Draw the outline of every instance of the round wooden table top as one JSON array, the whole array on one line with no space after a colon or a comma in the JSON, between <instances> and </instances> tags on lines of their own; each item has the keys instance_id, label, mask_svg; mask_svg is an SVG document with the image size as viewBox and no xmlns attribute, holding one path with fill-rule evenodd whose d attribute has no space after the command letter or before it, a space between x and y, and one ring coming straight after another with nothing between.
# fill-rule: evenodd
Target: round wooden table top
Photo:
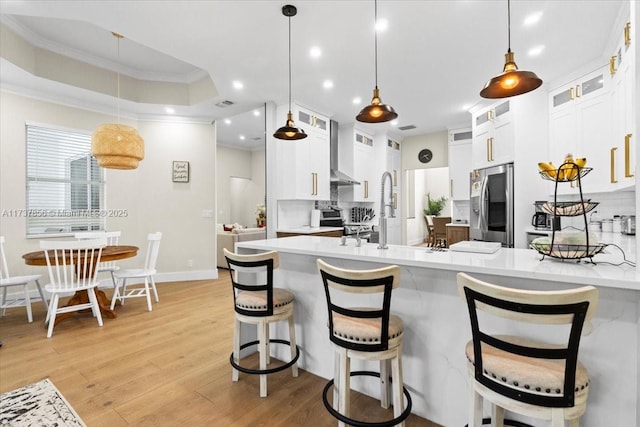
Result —
<instances>
[{"instance_id":1,"label":"round wooden table top","mask_svg":"<svg viewBox=\"0 0 640 427\"><path fill-rule=\"evenodd\" d=\"M100 260L102 262L124 259L136 256L139 249L137 246L118 245L114 246L105 246L102 250L102 254ZM25 260L25 264L36 266L45 266L47 265L44 251L36 251L25 254L21 257Z\"/></svg>"}]
</instances>

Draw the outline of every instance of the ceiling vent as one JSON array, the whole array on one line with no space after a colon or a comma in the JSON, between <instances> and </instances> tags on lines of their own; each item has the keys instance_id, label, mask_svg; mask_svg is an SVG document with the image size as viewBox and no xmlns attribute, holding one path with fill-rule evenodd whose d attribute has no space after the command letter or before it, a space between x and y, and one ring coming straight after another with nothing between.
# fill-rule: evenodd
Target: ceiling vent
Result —
<instances>
[{"instance_id":1,"label":"ceiling vent","mask_svg":"<svg viewBox=\"0 0 640 427\"><path fill-rule=\"evenodd\" d=\"M225 100L215 104L217 107L224 108L234 105L234 102L227 100Z\"/></svg>"},{"instance_id":2,"label":"ceiling vent","mask_svg":"<svg viewBox=\"0 0 640 427\"><path fill-rule=\"evenodd\" d=\"M407 125L405 126L401 126L397 128L402 131L403 131L415 129L417 127L414 125Z\"/></svg>"}]
</instances>

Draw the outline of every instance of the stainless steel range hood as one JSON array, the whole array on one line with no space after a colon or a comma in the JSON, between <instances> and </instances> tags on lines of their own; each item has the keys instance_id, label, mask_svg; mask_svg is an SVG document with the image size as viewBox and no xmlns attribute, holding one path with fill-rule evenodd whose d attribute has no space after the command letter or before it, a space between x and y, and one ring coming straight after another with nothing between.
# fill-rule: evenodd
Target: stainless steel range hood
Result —
<instances>
[{"instance_id":1,"label":"stainless steel range hood","mask_svg":"<svg viewBox=\"0 0 640 427\"><path fill-rule=\"evenodd\" d=\"M345 186L360 185L360 183L345 173L339 170L338 166L339 164L338 132L338 123L332 120L330 123L330 185Z\"/></svg>"}]
</instances>

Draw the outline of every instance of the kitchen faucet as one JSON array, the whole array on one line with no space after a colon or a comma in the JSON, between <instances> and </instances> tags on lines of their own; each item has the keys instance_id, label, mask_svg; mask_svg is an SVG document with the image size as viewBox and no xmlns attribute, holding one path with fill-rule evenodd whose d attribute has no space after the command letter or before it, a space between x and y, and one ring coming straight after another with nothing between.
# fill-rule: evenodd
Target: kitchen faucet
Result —
<instances>
[{"instance_id":1,"label":"kitchen faucet","mask_svg":"<svg viewBox=\"0 0 640 427\"><path fill-rule=\"evenodd\" d=\"M393 204L393 182L391 172L385 171L382 176L381 187L381 194L380 207L381 211L380 222L380 240L377 249L388 249L387 242L387 226L386 207L389 207L389 218L395 218L395 212ZM388 178L389 184L389 204L384 204L384 195L386 178Z\"/></svg>"}]
</instances>

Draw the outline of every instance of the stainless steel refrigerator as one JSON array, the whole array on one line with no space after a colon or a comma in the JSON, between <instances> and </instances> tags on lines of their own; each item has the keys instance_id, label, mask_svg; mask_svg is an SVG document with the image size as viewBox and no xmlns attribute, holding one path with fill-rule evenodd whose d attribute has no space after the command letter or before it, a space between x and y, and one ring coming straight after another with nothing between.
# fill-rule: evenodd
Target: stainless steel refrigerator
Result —
<instances>
[{"instance_id":1,"label":"stainless steel refrigerator","mask_svg":"<svg viewBox=\"0 0 640 427\"><path fill-rule=\"evenodd\" d=\"M470 174L470 240L500 242L503 247L514 247L514 227L513 162L488 168L472 170Z\"/></svg>"}]
</instances>

